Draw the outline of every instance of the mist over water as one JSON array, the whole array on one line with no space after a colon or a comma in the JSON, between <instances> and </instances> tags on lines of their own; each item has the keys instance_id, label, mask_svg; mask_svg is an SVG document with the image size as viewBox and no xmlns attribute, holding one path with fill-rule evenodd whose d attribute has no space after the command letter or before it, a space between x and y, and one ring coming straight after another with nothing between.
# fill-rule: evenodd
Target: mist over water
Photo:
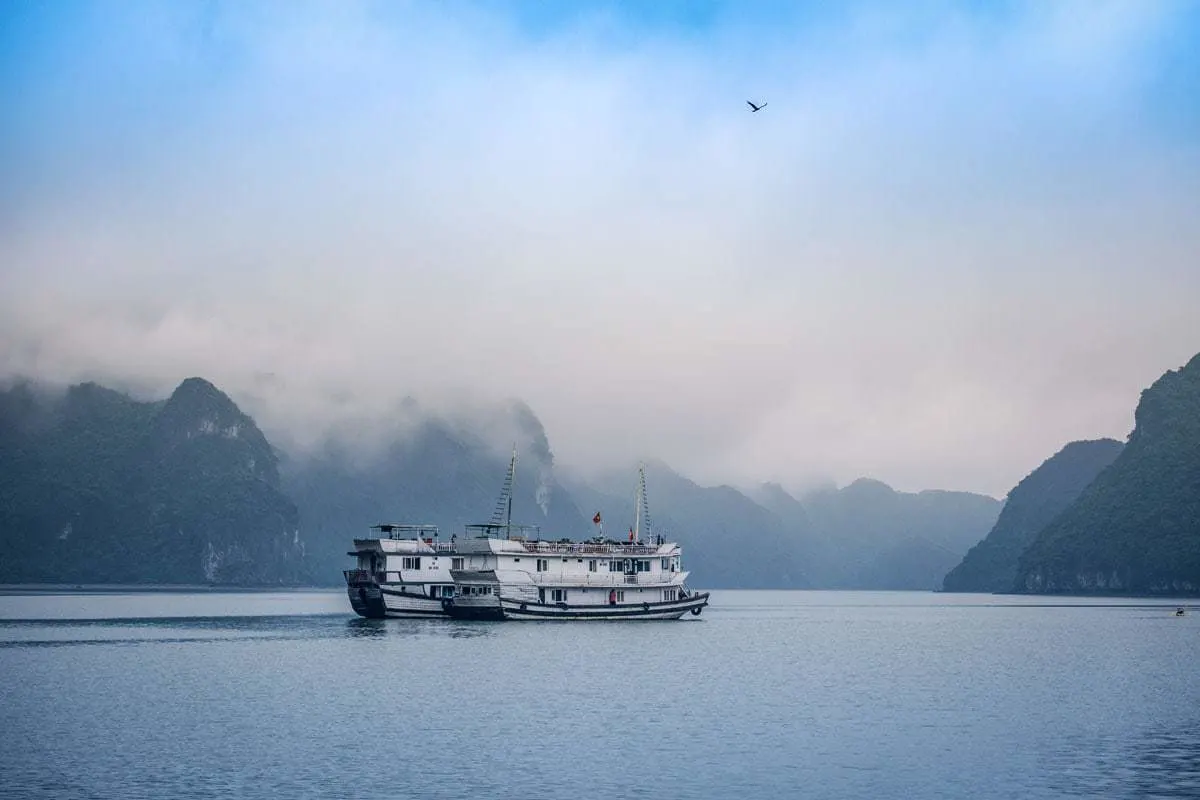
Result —
<instances>
[{"instance_id":1,"label":"mist over water","mask_svg":"<svg viewBox=\"0 0 1200 800\"><path fill-rule=\"evenodd\" d=\"M112 797L631 797L715 798L755 794L836 798L1189 797L1200 791L1200 690L1193 672L1200 655L1200 614L1175 618L1172 603L865 592L719 592L701 617L672 623L469 623L358 619L349 613L343 593L0 595L0 671L9 687L0 709L0 797Z\"/></svg>"}]
</instances>

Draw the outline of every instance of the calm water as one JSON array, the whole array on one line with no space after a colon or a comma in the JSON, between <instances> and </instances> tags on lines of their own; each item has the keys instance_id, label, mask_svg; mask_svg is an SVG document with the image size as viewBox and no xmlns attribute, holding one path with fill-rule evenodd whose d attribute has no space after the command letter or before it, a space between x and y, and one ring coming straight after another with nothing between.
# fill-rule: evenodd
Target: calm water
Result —
<instances>
[{"instance_id":1,"label":"calm water","mask_svg":"<svg viewBox=\"0 0 1200 800\"><path fill-rule=\"evenodd\" d=\"M341 593L0 595L0 797L167 797L776 798L855 798L1200 797L1200 608L1178 619L1167 606L1143 602L857 592L719 592L701 618L669 623L471 623L356 619Z\"/></svg>"}]
</instances>

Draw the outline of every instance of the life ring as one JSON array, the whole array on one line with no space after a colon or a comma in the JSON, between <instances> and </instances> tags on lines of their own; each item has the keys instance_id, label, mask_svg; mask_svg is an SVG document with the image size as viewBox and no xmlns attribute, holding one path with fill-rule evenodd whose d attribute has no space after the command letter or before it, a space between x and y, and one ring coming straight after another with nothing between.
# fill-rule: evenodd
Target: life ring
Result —
<instances>
[{"instance_id":1,"label":"life ring","mask_svg":"<svg viewBox=\"0 0 1200 800\"><path fill-rule=\"evenodd\" d=\"M701 614L703 606L696 606L691 609L692 614L697 616Z\"/></svg>"},{"instance_id":2,"label":"life ring","mask_svg":"<svg viewBox=\"0 0 1200 800\"><path fill-rule=\"evenodd\" d=\"M450 598L442 598L441 605L444 611L449 611L454 601Z\"/></svg>"}]
</instances>

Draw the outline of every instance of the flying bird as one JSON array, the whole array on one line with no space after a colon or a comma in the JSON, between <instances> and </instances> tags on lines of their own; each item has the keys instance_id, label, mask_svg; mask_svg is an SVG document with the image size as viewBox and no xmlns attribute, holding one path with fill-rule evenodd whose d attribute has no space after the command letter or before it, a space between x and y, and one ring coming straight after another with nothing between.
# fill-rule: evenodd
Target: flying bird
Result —
<instances>
[{"instance_id":1,"label":"flying bird","mask_svg":"<svg viewBox=\"0 0 1200 800\"><path fill-rule=\"evenodd\" d=\"M748 105L752 108L752 113L755 113L769 104L765 102L760 105L756 105L751 101L747 100Z\"/></svg>"}]
</instances>

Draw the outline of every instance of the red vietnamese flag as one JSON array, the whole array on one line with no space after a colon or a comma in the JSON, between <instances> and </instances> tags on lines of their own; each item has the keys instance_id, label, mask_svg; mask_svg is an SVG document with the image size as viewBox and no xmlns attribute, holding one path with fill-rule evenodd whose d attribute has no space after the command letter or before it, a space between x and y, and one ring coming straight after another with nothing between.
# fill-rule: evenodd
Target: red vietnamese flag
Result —
<instances>
[{"instance_id":1,"label":"red vietnamese flag","mask_svg":"<svg viewBox=\"0 0 1200 800\"><path fill-rule=\"evenodd\" d=\"M600 512L596 512L595 516L593 518L593 523L597 525L601 523L601 516Z\"/></svg>"}]
</instances>

